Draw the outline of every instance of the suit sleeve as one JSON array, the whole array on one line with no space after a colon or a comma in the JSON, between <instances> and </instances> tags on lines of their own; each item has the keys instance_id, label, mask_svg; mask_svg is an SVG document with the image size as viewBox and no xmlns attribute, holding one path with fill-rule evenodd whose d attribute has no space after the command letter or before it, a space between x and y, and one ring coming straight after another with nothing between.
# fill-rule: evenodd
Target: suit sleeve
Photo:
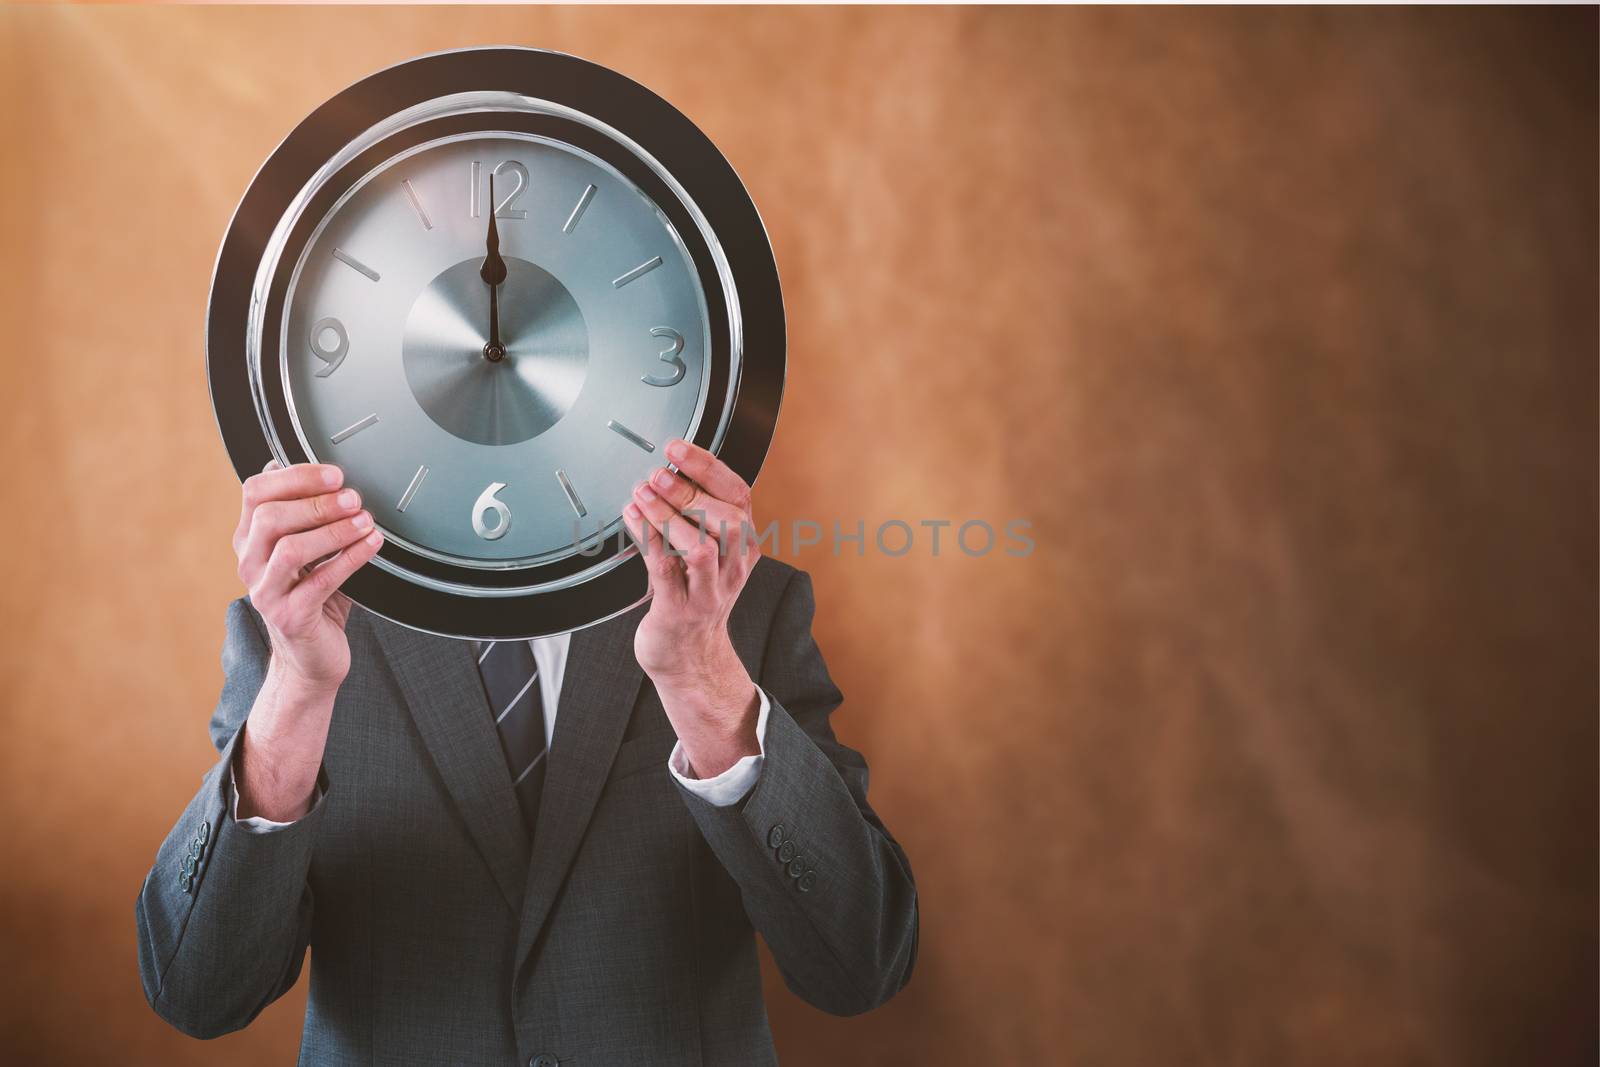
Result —
<instances>
[{"instance_id":1,"label":"suit sleeve","mask_svg":"<svg viewBox=\"0 0 1600 1067\"><path fill-rule=\"evenodd\" d=\"M154 1011L182 1032L197 1037L212 1037L242 1028L296 981L310 937L313 901L307 878L317 826L325 806L320 803L302 819L269 833L251 833L231 819L232 765L244 723L263 684L270 655L270 643L246 597L229 604L222 658L225 682L209 728L219 756L160 847L136 902L139 967L145 994Z\"/></svg>"},{"instance_id":2,"label":"suit sleeve","mask_svg":"<svg viewBox=\"0 0 1600 1067\"><path fill-rule=\"evenodd\" d=\"M747 914L768 945L789 988L819 1009L842 1016L866 1011L886 1001L908 982L918 948L918 904L912 873L904 853L867 803L868 767L860 754L835 740L829 717L841 701L810 631L815 605L809 576L797 570L784 591L771 629L758 683L771 700L761 775L742 804L719 808L678 786L710 848L738 884Z\"/></svg>"}]
</instances>

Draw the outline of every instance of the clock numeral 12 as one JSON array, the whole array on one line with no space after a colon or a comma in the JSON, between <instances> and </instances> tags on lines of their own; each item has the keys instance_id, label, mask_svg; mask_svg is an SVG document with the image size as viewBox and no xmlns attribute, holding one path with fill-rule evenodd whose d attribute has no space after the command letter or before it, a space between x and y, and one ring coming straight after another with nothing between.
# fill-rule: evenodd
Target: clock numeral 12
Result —
<instances>
[{"instance_id":1,"label":"clock numeral 12","mask_svg":"<svg viewBox=\"0 0 1600 1067\"><path fill-rule=\"evenodd\" d=\"M679 355L684 347L684 337L676 331L666 326L659 326L651 329L650 333L654 337L671 339L669 347L659 353L658 359L670 366L672 370L670 374L661 376L646 374L641 379L645 384L658 387L667 387L677 384L684 376L687 367Z\"/></svg>"},{"instance_id":2,"label":"clock numeral 12","mask_svg":"<svg viewBox=\"0 0 1600 1067\"><path fill-rule=\"evenodd\" d=\"M515 160L504 160L495 166L493 173L497 179L503 179L505 172L510 174L517 180L514 188L502 198L495 208L495 218L525 220L528 212L524 209L515 209L510 206L529 186L529 173L525 165ZM481 163L473 160L471 167L470 212L472 218L479 218L481 214L480 199L484 184L481 174Z\"/></svg>"}]
</instances>

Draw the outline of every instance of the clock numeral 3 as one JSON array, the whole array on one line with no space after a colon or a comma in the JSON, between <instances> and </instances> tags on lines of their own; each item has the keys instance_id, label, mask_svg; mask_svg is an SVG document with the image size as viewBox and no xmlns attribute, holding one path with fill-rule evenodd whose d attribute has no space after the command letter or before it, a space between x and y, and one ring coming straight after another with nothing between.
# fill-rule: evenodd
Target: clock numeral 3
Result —
<instances>
[{"instance_id":1,"label":"clock numeral 3","mask_svg":"<svg viewBox=\"0 0 1600 1067\"><path fill-rule=\"evenodd\" d=\"M658 359L672 367L670 375L657 376L646 374L640 380L649 386L666 387L677 384L684 377L686 366L679 356L684 347L684 337L673 329L663 326L659 326L651 329L651 337L672 339L669 347L659 353Z\"/></svg>"},{"instance_id":2,"label":"clock numeral 3","mask_svg":"<svg viewBox=\"0 0 1600 1067\"><path fill-rule=\"evenodd\" d=\"M311 328L309 335L309 344L312 354L324 362L326 366L314 372L316 377L327 377L337 369L348 353L349 341L346 329L338 319L330 317L317 321ZM330 347L324 344L330 334L336 343Z\"/></svg>"},{"instance_id":3,"label":"clock numeral 3","mask_svg":"<svg viewBox=\"0 0 1600 1067\"><path fill-rule=\"evenodd\" d=\"M506 504L494 495L506 487L506 483L493 482L480 495L473 506L472 525L476 534L486 540L498 540L507 533L511 524L511 513ZM485 516L491 513L495 516L495 523L492 527L485 522Z\"/></svg>"},{"instance_id":4,"label":"clock numeral 3","mask_svg":"<svg viewBox=\"0 0 1600 1067\"><path fill-rule=\"evenodd\" d=\"M493 173L496 178L503 180L508 173L515 178L515 186L503 197L495 208L495 218L525 220L528 212L524 209L516 209L511 206L528 188L530 179L526 165L514 160L504 160L495 166ZM481 195L485 184L481 175L481 162L475 161L471 164L472 176L470 195L470 210L472 219L481 216Z\"/></svg>"}]
</instances>

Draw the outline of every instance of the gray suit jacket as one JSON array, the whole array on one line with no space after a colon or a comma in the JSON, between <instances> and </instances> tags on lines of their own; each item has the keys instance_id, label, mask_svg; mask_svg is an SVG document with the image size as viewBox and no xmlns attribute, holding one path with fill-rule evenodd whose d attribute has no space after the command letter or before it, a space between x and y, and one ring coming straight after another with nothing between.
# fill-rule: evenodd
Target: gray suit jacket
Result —
<instances>
[{"instance_id":1,"label":"gray suit jacket","mask_svg":"<svg viewBox=\"0 0 1600 1067\"><path fill-rule=\"evenodd\" d=\"M573 635L538 825L528 841L468 644L404 629L356 607L347 626L353 665L336 701L323 766L324 799L308 816L281 831L255 835L232 823L226 805L234 746L265 675L270 649L262 621L244 597L228 608L223 690L210 727L221 755L161 846L136 904L141 980L153 1010L188 1035L214 1036L243 1027L295 982L311 945L311 985L300 1059L307 1064L484 1064L595 1067L774 1064L752 930L761 932L792 991L824 1011L850 1015L881 1004L907 982L917 948L917 900L908 860L866 802L868 770L860 755L835 741L828 717L841 700L810 633L813 595L805 573L764 558L755 569L728 622L734 648L771 701L761 778L739 805L716 808L676 785L665 766L676 736L631 651L642 608Z\"/></svg>"}]
</instances>

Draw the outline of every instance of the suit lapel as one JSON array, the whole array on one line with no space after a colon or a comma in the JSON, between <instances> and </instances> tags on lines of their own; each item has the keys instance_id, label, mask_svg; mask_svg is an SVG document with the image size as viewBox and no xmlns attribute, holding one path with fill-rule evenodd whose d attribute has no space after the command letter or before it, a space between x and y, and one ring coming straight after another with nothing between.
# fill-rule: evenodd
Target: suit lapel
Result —
<instances>
[{"instance_id":1,"label":"suit lapel","mask_svg":"<svg viewBox=\"0 0 1600 1067\"><path fill-rule=\"evenodd\" d=\"M388 661L423 741L476 846L486 862L514 915L521 907L530 847L470 644L464 641L424 634L364 612Z\"/></svg>"},{"instance_id":2,"label":"suit lapel","mask_svg":"<svg viewBox=\"0 0 1600 1067\"><path fill-rule=\"evenodd\" d=\"M643 678L633 650L633 635L648 606L641 605L610 621L572 634L556 718L556 723L523 901L516 969L519 973L550 913L584 835L624 733Z\"/></svg>"}]
</instances>

